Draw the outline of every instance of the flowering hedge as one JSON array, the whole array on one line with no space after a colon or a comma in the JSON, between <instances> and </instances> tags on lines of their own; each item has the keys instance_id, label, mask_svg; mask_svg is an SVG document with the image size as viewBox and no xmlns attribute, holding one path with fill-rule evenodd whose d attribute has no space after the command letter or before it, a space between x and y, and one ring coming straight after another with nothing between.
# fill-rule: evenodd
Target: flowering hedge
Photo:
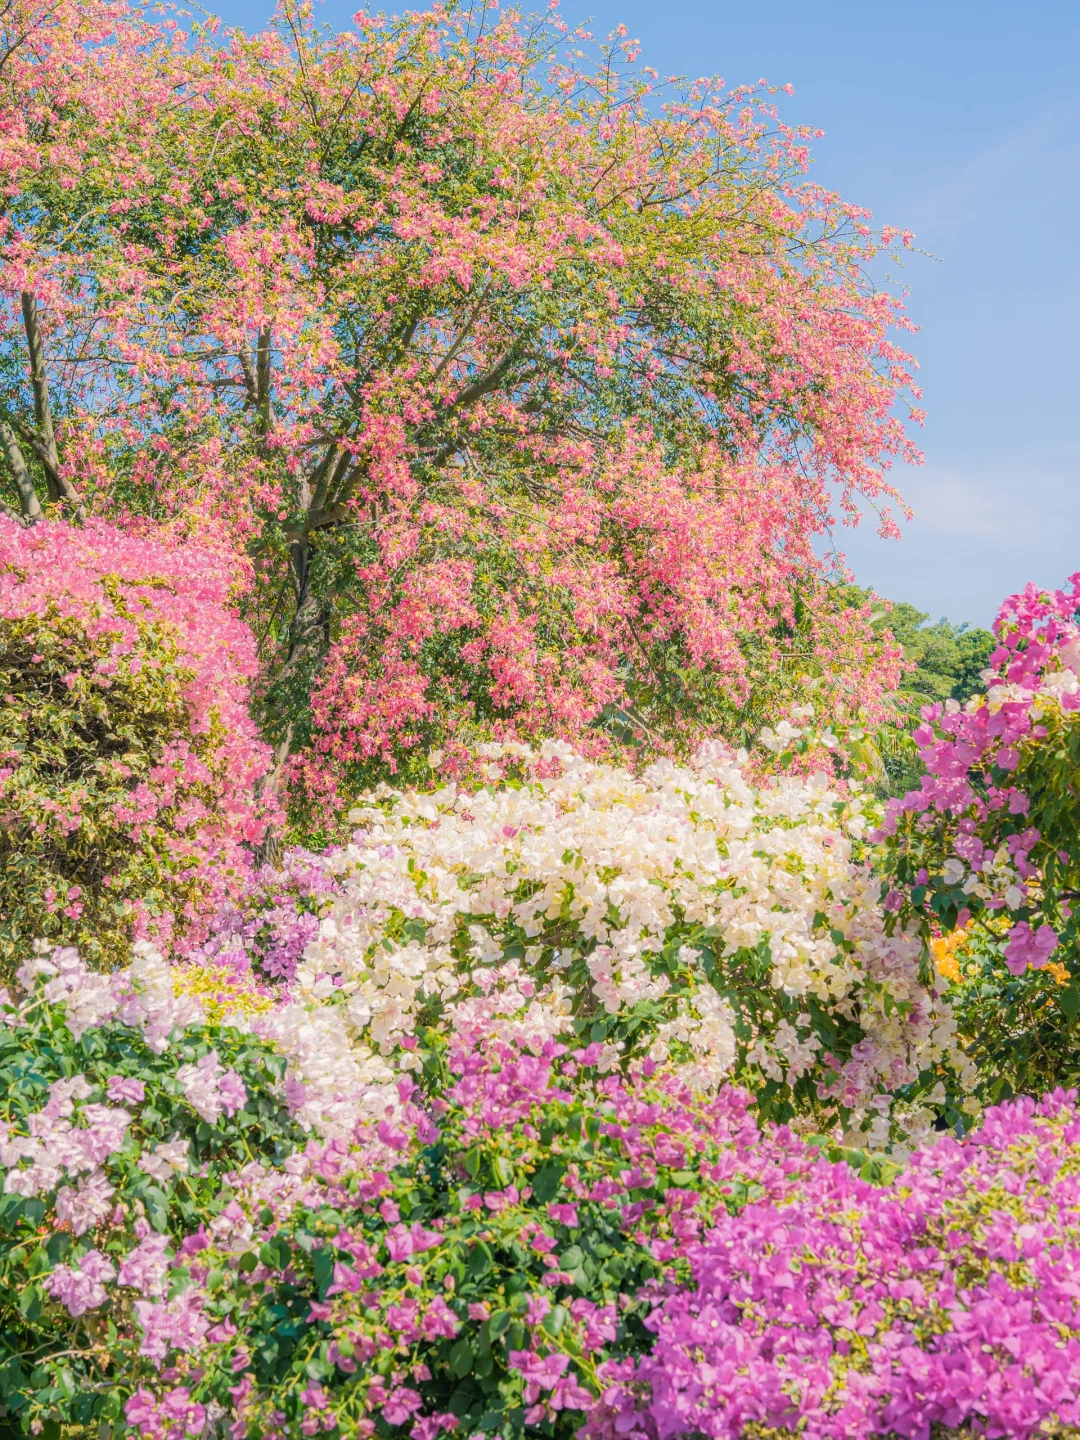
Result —
<instances>
[{"instance_id":1,"label":"flowering hedge","mask_svg":"<svg viewBox=\"0 0 1080 1440\"><path fill-rule=\"evenodd\" d=\"M881 834L887 845L883 860L903 887L888 898L891 909L925 922L932 916L949 929L984 916L1008 916L1004 961L1014 976L1046 964L1064 934L1075 940L1072 904L1080 886L1078 830L1073 781L1080 755L1080 579L1077 573L1064 591L1044 592L1033 585L1005 601L993 626L998 643L984 677L988 689L961 707L954 702L926 707L914 737L927 770L918 789L890 803Z\"/></svg>"},{"instance_id":2,"label":"flowering hedge","mask_svg":"<svg viewBox=\"0 0 1080 1440\"><path fill-rule=\"evenodd\" d=\"M994 626L997 644L983 677L987 689L961 707L953 702L927 707L915 735L926 770L918 789L889 804L874 862L886 881L885 905L904 929L918 928L926 941L964 931L962 948L946 968L971 1054L980 1062L981 1088L991 1099L1080 1077L1080 964L1075 904L1080 892L1080 829L1077 822L1075 778L1080 760L1080 574L1059 591L1042 591L1033 585L1004 601Z\"/></svg>"},{"instance_id":3,"label":"flowering hedge","mask_svg":"<svg viewBox=\"0 0 1080 1440\"><path fill-rule=\"evenodd\" d=\"M311 1039L292 1026L290 1055L235 1027L207 1027L192 999L175 996L162 960L144 948L129 971L96 977L64 949L30 961L3 1012L0 1247L0 1397L14 1424L55 1435L64 1424L170 1440L215 1431L233 1436L502 1434L617 1434L750 1436L766 1425L818 1436L925 1435L928 1423L973 1424L983 1434L1024 1437L1073 1424L1080 1363L1080 1319L1072 1275L1080 1258L1080 1124L1071 1095L996 1110L970 1139L916 1150L904 1170L824 1158L823 1144L750 1119L746 1093L728 1088L706 1097L648 1059L611 1074L602 1047L501 1035L496 1012L417 1037L417 1078L400 1080L392 1100L351 1091L351 1105L304 1134L297 1058Z\"/></svg>"},{"instance_id":4,"label":"flowering hedge","mask_svg":"<svg viewBox=\"0 0 1080 1440\"><path fill-rule=\"evenodd\" d=\"M538 1038L599 1045L609 1068L635 1057L674 1063L690 1083L707 1088L733 1077L755 1090L761 1115L783 1121L801 1112L880 1148L925 1130L943 1109L956 1121L974 1077L914 936L887 932L876 881L859 854L868 808L857 792L844 799L824 775L777 777L755 788L730 752L714 746L685 768L663 761L636 777L549 741L538 753L514 745L484 747L490 783L472 792L449 785L433 794L382 790L351 814L359 827L353 842L324 861L340 887L292 978L291 996L330 1008L350 1031L356 1053L367 1047L371 1080L413 1070L416 1029L441 1017L455 1025L487 1006Z\"/></svg>"},{"instance_id":5,"label":"flowering hedge","mask_svg":"<svg viewBox=\"0 0 1080 1440\"><path fill-rule=\"evenodd\" d=\"M843 1165L807 1164L806 1151L795 1145L780 1192L752 1201L734 1215L719 1215L708 1235L685 1250L693 1281L669 1291L647 1322L656 1342L636 1368L609 1364L602 1374L612 1382L586 1433L655 1439L688 1434L735 1440L761 1426L818 1440L863 1440L869 1436L925 1437L942 1431L1018 1439L1038 1434L1075 1435L1080 1427L1080 1305L1075 1278L1080 1257L1080 1125L1073 1092L1058 1092L1037 1105L1031 1098L988 1111L981 1128L963 1144L947 1138L915 1155L888 1187L869 1186Z\"/></svg>"},{"instance_id":6,"label":"flowering hedge","mask_svg":"<svg viewBox=\"0 0 1080 1440\"><path fill-rule=\"evenodd\" d=\"M198 933L199 919L240 883L270 811L255 798L254 786L267 767L267 754L245 709L247 683L256 666L252 636L228 611L229 577L220 562L190 549L180 553L91 521L82 530L44 521L28 530L0 517L0 909L0 969L11 966L38 935L77 943L94 963L118 962L133 937L175 938Z\"/></svg>"}]
</instances>

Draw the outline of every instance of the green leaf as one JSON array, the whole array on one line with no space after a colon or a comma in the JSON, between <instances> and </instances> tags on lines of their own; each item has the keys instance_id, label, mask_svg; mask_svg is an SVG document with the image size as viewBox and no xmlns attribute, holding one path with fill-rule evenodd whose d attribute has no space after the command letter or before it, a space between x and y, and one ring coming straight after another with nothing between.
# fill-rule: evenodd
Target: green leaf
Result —
<instances>
[{"instance_id":1,"label":"green leaf","mask_svg":"<svg viewBox=\"0 0 1080 1440\"><path fill-rule=\"evenodd\" d=\"M546 1203L553 1200L559 1189L566 1170L566 1166L556 1163L549 1163L540 1169L533 1178L532 1184L533 1196L539 1203Z\"/></svg>"},{"instance_id":2,"label":"green leaf","mask_svg":"<svg viewBox=\"0 0 1080 1440\"><path fill-rule=\"evenodd\" d=\"M483 1242L478 1242L470 1253L467 1265L469 1274L475 1278L479 1278L487 1274L493 1267L493 1257L487 1245Z\"/></svg>"},{"instance_id":3,"label":"green leaf","mask_svg":"<svg viewBox=\"0 0 1080 1440\"><path fill-rule=\"evenodd\" d=\"M334 1255L330 1246L325 1246L312 1254L312 1263L315 1281L319 1291L320 1299L324 1298L326 1290L331 1282L334 1268Z\"/></svg>"},{"instance_id":4,"label":"green leaf","mask_svg":"<svg viewBox=\"0 0 1080 1440\"><path fill-rule=\"evenodd\" d=\"M280 1235L260 1246L259 1259L263 1265L272 1270L283 1270L287 1268L292 1257L292 1251L287 1241Z\"/></svg>"},{"instance_id":5,"label":"green leaf","mask_svg":"<svg viewBox=\"0 0 1080 1440\"><path fill-rule=\"evenodd\" d=\"M471 1372L473 1361L473 1351L470 1342L467 1338L461 1338L455 1343L450 1352L449 1361L451 1371L457 1378L462 1379Z\"/></svg>"}]
</instances>

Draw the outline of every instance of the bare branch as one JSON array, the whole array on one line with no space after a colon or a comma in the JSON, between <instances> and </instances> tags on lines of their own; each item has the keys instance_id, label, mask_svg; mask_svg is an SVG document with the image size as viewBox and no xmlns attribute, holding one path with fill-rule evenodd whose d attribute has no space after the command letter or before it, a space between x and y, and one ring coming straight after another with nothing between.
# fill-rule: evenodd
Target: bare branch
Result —
<instances>
[{"instance_id":1,"label":"bare branch","mask_svg":"<svg viewBox=\"0 0 1080 1440\"><path fill-rule=\"evenodd\" d=\"M433 382L438 380L444 371L456 356L469 335L485 301L493 288L490 281L484 287L467 317L464 325L460 333L434 371L432 378Z\"/></svg>"},{"instance_id":2,"label":"bare branch","mask_svg":"<svg viewBox=\"0 0 1080 1440\"><path fill-rule=\"evenodd\" d=\"M250 402L257 407L258 403L258 386L255 369L245 344L238 352L238 357L243 373L244 385Z\"/></svg>"},{"instance_id":3,"label":"bare branch","mask_svg":"<svg viewBox=\"0 0 1080 1440\"><path fill-rule=\"evenodd\" d=\"M256 400L258 415L258 429L260 434L267 435L273 427L273 412L271 404L271 325L264 325L259 331L256 350Z\"/></svg>"},{"instance_id":4,"label":"bare branch","mask_svg":"<svg viewBox=\"0 0 1080 1440\"><path fill-rule=\"evenodd\" d=\"M497 388L516 359L516 347L512 347L489 371L459 393L448 405L448 409L466 409Z\"/></svg>"},{"instance_id":5,"label":"bare branch","mask_svg":"<svg viewBox=\"0 0 1080 1440\"><path fill-rule=\"evenodd\" d=\"M65 498L73 504L77 518L82 522L86 517L85 507L78 492L68 479L62 476L59 469L53 467L44 444L34 430L16 418L12 427L24 443L30 447L45 472L51 498Z\"/></svg>"}]
</instances>

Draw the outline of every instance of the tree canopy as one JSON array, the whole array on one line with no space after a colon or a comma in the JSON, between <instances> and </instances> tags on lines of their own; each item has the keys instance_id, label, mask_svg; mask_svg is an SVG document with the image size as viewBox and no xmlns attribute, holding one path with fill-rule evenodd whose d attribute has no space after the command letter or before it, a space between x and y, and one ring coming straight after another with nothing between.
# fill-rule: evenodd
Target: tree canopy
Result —
<instances>
[{"instance_id":1,"label":"tree canopy","mask_svg":"<svg viewBox=\"0 0 1080 1440\"><path fill-rule=\"evenodd\" d=\"M873 710L895 671L862 609L837 600L813 547L835 509L849 518L869 499L889 528L887 464L911 453L902 412L914 403L908 359L890 336L902 306L866 278L875 253L898 237L807 179L807 136L780 123L771 95L703 81L664 89L620 34L595 47L558 21L452 6L390 19L361 12L345 34L319 30L307 8L286 2L263 35L180 29L123 5L14 3L6 11L11 50L0 78L4 130L0 403L8 510L29 522L48 504L199 540L232 556L242 605L261 642L263 723L300 792L317 799L438 750L445 768L478 739L563 733L598 751L627 741L660 751L737 722L756 677L783 676L787 704L805 702L808 685L846 711Z\"/></svg>"}]
</instances>

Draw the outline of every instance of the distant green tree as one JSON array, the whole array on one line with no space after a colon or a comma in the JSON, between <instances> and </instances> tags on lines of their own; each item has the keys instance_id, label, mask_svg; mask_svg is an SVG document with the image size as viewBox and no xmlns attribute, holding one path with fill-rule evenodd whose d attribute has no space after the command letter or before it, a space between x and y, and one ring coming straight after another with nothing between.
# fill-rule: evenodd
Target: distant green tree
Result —
<instances>
[{"instance_id":1,"label":"distant green tree","mask_svg":"<svg viewBox=\"0 0 1080 1440\"><path fill-rule=\"evenodd\" d=\"M991 631L971 627L966 623L955 626L944 618L928 626L929 615L904 602L898 602L884 615L881 623L904 648L905 659L916 667L906 674L901 685L902 693L909 695L921 705L951 699L963 704L974 694L985 689L980 673L987 668L995 641Z\"/></svg>"},{"instance_id":2,"label":"distant green tree","mask_svg":"<svg viewBox=\"0 0 1080 1440\"><path fill-rule=\"evenodd\" d=\"M996 642L992 632L963 623L955 625L944 618L928 625L929 615L906 602L896 602L876 615L875 626L883 633L887 630L902 647L908 668L901 681L897 699L897 723L883 728L878 743L883 769L879 786L884 795L901 795L918 786L923 769L911 736L922 706L951 699L963 705L971 696L985 689L981 676Z\"/></svg>"}]
</instances>

